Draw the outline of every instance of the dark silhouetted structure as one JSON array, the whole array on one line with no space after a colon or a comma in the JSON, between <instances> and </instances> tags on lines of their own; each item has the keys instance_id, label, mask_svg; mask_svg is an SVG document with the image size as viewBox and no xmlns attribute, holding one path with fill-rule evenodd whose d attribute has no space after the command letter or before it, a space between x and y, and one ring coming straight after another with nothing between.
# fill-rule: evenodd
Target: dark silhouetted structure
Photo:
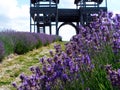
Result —
<instances>
[{"instance_id":1,"label":"dark silhouetted structure","mask_svg":"<svg viewBox=\"0 0 120 90\"><path fill-rule=\"evenodd\" d=\"M99 4L100 4L104 1L102 0L75 0L74 3L74 4L78 4L80 2L95 2Z\"/></svg>"},{"instance_id":2,"label":"dark silhouetted structure","mask_svg":"<svg viewBox=\"0 0 120 90\"><path fill-rule=\"evenodd\" d=\"M107 11L107 0L103 1L104 0L74 0L74 2L73 2L76 6L76 8L74 9L60 9L59 10L58 5L60 1L58 0L31 0L30 3L30 32L45 33L46 33L46 29L48 27L50 28L48 29L47 30L50 30L49 33L52 34L52 29L56 29L56 35L59 35L59 31L60 27L62 27L64 25L68 24L72 26L76 29L76 34L80 33L79 32L77 28L78 25L80 24L84 25L88 25L90 23L91 19L91 14L98 13L100 10ZM63 22L59 27L58 26L58 22ZM104 6L101 7L101 6L103 3L104 1ZM76 22L76 24L72 23L75 22Z\"/></svg>"}]
</instances>

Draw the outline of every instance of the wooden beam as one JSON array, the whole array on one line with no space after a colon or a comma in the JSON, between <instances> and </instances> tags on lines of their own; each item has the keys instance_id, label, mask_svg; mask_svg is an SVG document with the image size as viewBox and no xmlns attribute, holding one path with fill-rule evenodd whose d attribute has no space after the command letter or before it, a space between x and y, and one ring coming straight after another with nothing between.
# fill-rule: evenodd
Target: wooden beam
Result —
<instances>
[{"instance_id":1,"label":"wooden beam","mask_svg":"<svg viewBox=\"0 0 120 90\"><path fill-rule=\"evenodd\" d=\"M100 4L104 1L102 0L91 0L91 2L95 2L99 4ZM78 4L81 0L75 0L74 3L74 4ZM88 2L90 0L83 0L83 2Z\"/></svg>"},{"instance_id":2,"label":"wooden beam","mask_svg":"<svg viewBox=\"0 0 120 90\"><path fill-rule=\"evenodd\" d=\"M31 3L34 4L40 1L44 1L44 0L31 0ZM59 4L59 0L58 1L56 0L52 0L52 2ZM46 0L45 1L49 1L50 0Z\"/></svg>"}]
</instances>

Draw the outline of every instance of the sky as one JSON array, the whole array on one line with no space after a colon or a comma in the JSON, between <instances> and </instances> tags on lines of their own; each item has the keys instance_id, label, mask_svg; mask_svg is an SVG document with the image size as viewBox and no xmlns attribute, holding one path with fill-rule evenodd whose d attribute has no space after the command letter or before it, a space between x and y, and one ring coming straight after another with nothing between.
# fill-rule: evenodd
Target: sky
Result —
<instances>
[{"instance_id":1,"label":"sky","mask_svg":"<svg viewBox=\"0 0 120 90\"><path fill-rule=\"evenodd\" d=\"M25 31L29 32L30 30L30 16L29 18L30 14L29 16L30 9L29 11L30 0L0 0L0 30L6 30L6 29L10 30L21 31ZM70 36L75 34L75 32L74 28L68 25L64 25L66 26L61 27L62 30L60 30L60 35L64 38L66 39L64 40L69 40ZM112 11L112 12L120 14L120 2L117 0L107 0L108 4L108 11ZM76 6L74 4L74 0L60 0L59 7L60 8L75 8ZM65 33L68 33L66 36ZM64 28L66 30L63 30Z\"/></svg>"}]
</instances>

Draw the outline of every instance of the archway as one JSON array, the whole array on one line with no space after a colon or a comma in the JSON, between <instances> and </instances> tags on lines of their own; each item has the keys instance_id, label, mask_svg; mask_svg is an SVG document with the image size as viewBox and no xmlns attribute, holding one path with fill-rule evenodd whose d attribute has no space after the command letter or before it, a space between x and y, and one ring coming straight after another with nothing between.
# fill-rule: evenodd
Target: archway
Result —
<instances>
[{"instance_id":1,"label":"archway","mask_svg":"<svg viewBox=\"0 0 120 90\"><path fill-rule=\"evenodd\" d=\"M76 26L74 26L76 25L70 22L71 23L65 23L67 22L63 23L59 26L58 30L58 34L61 36L63 41L69 41L74 34L75 36L78 32L78 30Z\"/></svg>"}]
</instances>

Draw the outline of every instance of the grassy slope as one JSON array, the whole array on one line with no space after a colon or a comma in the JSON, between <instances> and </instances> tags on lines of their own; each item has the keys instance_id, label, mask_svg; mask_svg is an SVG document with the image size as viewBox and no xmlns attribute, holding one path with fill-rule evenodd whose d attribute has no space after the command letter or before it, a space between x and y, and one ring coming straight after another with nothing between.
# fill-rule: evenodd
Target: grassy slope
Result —
<instances>
[{"instance_id":1,"label":"grassy slope","mask_svg":"<svg viewBox=\"0 0 120 90\"><path fill-rule=\"evenodd\" d=\"M23 72L26 74L30 74L29 68L30 66L39 65L39 58L44 57L42 56L47 56L45 57L49 56L49 50L54 50L54 44L59 44L64 45L65 42L56 42L54 43L53 43L47 46L43 47L40 48L29 52L23 55L11 55L8 57L6 57L0 65L0 90L9 90L14 89L11 86L11 82L15 81L19 81L19 74Z\"/></svg>"}]
</instances>

